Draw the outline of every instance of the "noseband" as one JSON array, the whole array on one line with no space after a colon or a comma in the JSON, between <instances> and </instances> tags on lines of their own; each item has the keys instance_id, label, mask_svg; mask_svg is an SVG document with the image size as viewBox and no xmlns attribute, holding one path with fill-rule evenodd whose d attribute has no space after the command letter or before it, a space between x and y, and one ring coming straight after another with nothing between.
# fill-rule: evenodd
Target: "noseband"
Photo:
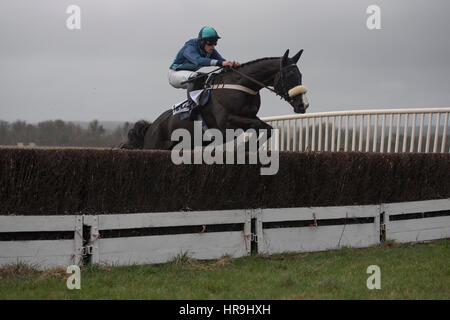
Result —
<instances>
[{"instance_id":1,"label":"noseband","mask_svg":"<svg viewBox=\"0 0 450 320\"><path fill-rule=\"evenodd\" d=\"M291 64L280 69L280 75L278 79L274 85L274 87L278 93L276 94L281 96L281 98L290 103L292 102L294 97L307 92L307 88L302 85L298 85L290 89L287 88L287 78L286 74L289 69L293 69L296 73L300 74L296 64Z\"/></svg>"}]
</instances>

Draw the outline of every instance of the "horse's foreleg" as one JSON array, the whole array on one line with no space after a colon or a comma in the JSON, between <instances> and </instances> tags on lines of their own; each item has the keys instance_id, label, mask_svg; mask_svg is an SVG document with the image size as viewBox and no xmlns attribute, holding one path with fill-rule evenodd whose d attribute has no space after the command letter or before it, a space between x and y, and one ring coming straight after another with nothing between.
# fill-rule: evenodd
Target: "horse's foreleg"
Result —
<instances>
[{"instance_id":1,"label":"horse's foreleg","mask_svg":"<svg viewBox=\"0 0 450 320\"><path fill-rule=\"evenodd\" d=\"M272 135L272 131L273 127L258 118L257 117L258 122L255 129L256 133L257 145L258 150L265 143L270 139Z\"/></svg>"},{"instance_id":2,"label":"horse's foreleg","mask_svg":"<svg viewBox=\"0 0 450 320\"><path fill-rule=\"evenodd\" d=\"M226 126L224 126L228 129L242 129L245 131L249 129L258 129L261 127L261 123L262 121L258 118L250 118L234 115L230 115L227 120Z\"/></svg>"},{"instance_id":3,"label":"horse's foreleg","mask_svg":"<svg viewBox=\"0 0 450 320\"><path fill-rule=\"evenodd\" d=\"M256 117L254 118L248 118L240 116L233 115L228 118L227 129L241 129L245 131L249 129L255 129L257 137L260 137L261 132L267 136L264 138L257 138L258 146L261 145L271 137L272 133L272 126L271 126L260 119ZM246 148L248 151L248 142L246 142Z\"/></svg>"}]
</instances>

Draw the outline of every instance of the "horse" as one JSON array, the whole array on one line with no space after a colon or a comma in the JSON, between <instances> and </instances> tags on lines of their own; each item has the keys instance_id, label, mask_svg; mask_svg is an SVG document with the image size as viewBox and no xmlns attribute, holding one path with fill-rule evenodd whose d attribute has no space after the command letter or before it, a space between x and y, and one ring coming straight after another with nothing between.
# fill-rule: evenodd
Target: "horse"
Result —
<instances>
[{"instance_id":1,"label":"horse","mask_svg":"<svg viewBox=\"0 0 450 320\"><path fill-rule=\"evenodd\" d=\"M202 108L200 113L208 128L218 129L225 136L226 129L241 129L245 131L252 128L258 133L262 129L267 130L269 139L272 127L258 118L257 114L261 104L260 90L266 88L279 96L291 105L295 113L304 113L309 106L306 96L307 89L302 85L302 75L297 66L298 61L303 53L303 49L289 59L289 48L282 57L267 57L247 62L236 67L227 67L215 74L213 81L206 89L212 91L208 101ZM178 115L173 115L171 109L161 114L153 123L142 120L136 123L128 134L128 141L121 147L127 149L150 149L171 150L178 142L170 140L173 131L180 128L188 130L192 135L194 131L194 121L187 119L182 120Z\"/></svg>"}]
</instances>

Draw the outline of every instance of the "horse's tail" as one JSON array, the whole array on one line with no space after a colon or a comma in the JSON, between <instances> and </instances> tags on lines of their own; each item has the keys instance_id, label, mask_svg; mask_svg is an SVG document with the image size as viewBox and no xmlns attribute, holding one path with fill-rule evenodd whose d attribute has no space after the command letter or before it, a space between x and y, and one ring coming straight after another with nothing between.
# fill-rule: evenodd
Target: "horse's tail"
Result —
<instances>
[{"instance_id":1,"label":"horse's tail","mask_svg":"<svg viewBox=\"0 0 450 320\"><path fill-rule=\"evenodd\" d=\"M134 127L129 130L128 135L128 141L121 146L122 149L142 149L144 145L144 138L146 133L148 129L151 125L151 123L144 120L142 120L135 123Z\"/></svg>"}]
</instances>

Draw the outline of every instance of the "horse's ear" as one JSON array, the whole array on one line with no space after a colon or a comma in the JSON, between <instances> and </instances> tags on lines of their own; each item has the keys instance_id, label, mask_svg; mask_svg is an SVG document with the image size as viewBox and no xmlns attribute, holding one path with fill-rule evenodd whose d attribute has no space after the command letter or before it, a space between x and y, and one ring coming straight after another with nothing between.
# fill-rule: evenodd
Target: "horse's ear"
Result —
<instances>
[{"instance_id":1,"label":"horse's ear","mask_svg":"<svg viewBox=\"0 0 450 320\"><path fill-rule=\"evenodd\" d=\"M295 62L293 63L297 63L303 52L303 49L302 49L291 59Z\"/></svg>"},{"instance_id":2,"label":"horse's ear","mask_svg":"<svg viewBox=\"0 0 450 320\"><path fill-rule=\"evenodd\" d=\"M288 63L288 61L289 49L287 49L281 60L281 65L282 67L287 65Z\"/></svg>"}]
</instances>

